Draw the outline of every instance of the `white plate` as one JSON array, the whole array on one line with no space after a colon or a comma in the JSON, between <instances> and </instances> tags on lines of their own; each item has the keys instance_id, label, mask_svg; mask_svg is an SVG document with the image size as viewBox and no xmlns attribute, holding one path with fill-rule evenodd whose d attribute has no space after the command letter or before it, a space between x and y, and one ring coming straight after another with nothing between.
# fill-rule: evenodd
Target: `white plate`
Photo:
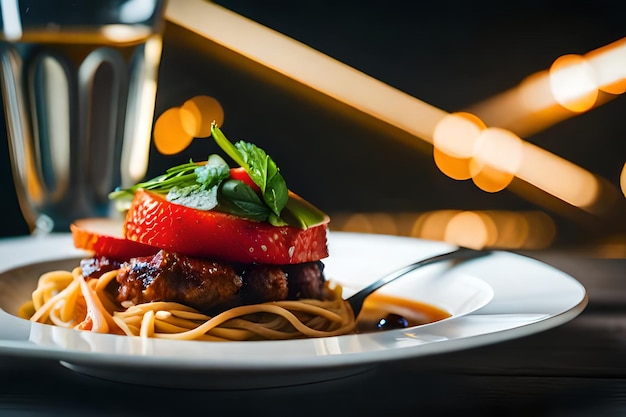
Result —
<instances>
[{"instance_id":1,"label":"white plate","mask_svg":"<svg viewBox=\"0 0 626 417\"><path fill-rule=\"evenodd\" d=\"M45 237L27 237L0 241L0 353L55 359L76 371L104 378L133 383L172 387L224 389L284 386L340 378L368 370L383 362L469 348L524 336L554 327L572 319L584 309L587 299L585 289L573 278L536 260L505 252L499 252L449 268L449 264L431 265L384 288L385 292L425 302L445 309L453 315L449 319L417 327L366 334L289 341L221 342L175 341L97 334L32 323L13 316L17 309L29 296L40 273L56 268L72 268L80 252L73 249L70 236L62 234ZM452 249L448 244L401 237L333 232L329 237L330 257L324 261L326 277L344 284L347 293L364 286L386 273L413 261Z\"/></svg>"}]
</instances>

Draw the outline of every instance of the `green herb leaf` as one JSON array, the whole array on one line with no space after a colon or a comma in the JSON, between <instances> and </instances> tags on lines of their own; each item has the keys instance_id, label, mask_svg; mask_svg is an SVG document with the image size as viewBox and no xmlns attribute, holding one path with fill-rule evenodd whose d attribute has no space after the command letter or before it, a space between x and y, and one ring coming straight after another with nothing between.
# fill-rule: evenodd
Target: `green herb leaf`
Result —
<instances>
[{"instance_id":1,"label":"green herb leaf","mask_svg":"<svg viewBox=\"0 0 626 417\"><path fill-rule=\"evenodd\" d=\"M215 141L232 159L245 169L252 180L261 190L263 199L272 212L279 217L288 199L288 191L285 180L280 173L276 164L268 154L262 149L253 144L243 141L239 141L233 145L220 130L214 122L210 128Z\"/></svg>"},{"instance_id":2,"label":"green herb leaf","mask_svg":"<svg viewBox=\"0 0 626 417\"><path fill-rule=\"evenodd\" d=\"M244 158L239 152L237 148L231 143L217 126L215 122L213 122L211 128L211 134L214 139L220 148L226 152L235 162L247 170L248 172L249 168Z\"/></svg>"},{"instance_id":3,"label":"green herb leaf","mask_svg":"<svg viewBox=\"0 0 626 417\"><path fill-rule=\"evenodd\" d=\"M133 196L140 188L163 195L172 202L201 210L215 210L258 221L267 221L275 226L289 225L305 229L328 221L328 216L311 204L294 195L290 195L286 184L275 162L261 148L241 140L233 145L213 122L211 129L215 141L235 162L245 169L252 180L261 190L261 197L250 187L241 181L230 179L230 166L218 155L210 155L205 163L188 162L168 169L164 174L125 189L119 189L109 194L109 198L116 201L116 206L121 210L128 209Z\"/></svg>"},{"instance_id":4,"label":"green herb leaf","mask_svg":"<svg viewBox=\"0 0 626 417\"><path fill-rule=\"evenodd\" d=\"M282 211L286 204L289 198L289 192L284 178L279 174L277 168L274 172L271 166L275 167L274 162L270 159L268 174L269 174L266 191L263 195L264 200L276 215L282 215Z\"/></svg>"},{"instance_id":5,"label":"green herb leaf","mask_svg":"<svg viewBox=\"0 0 626 417\"><path fill-rule=\"evenodd\" d=\"M234 145L246 165L242 165L246 170L251 179L258 185L263 193L265 193L267 185L268 165L268 160L269 158L263 150L252 144L243 141L239 141Z\"/></svg>"},{"instance_id":6,"label":"green herb leaf","mask_svg":"<svg viewBox=\"0 0 626 417\"><path fill-rule=\"evenodd\" d=\"M205 188L209 188L218 185L230 176L230 168L226 162L218 155L214 154L209 156L206 164L200 166L195 169L196 177L196 183L200 184Z\"/></svg>"},{"instance_id":7,"label":"green herb leaf","mask_svg":"<svg viewBox=\"0 0 626 417\"><path fill-rule=\"evenodd\" d=\"M219 194L219 204L217 210L253 220L262 221L267 220L270 213L269 209L263 202L252 188L241 181L237 180L227 180L222 183Z\"/></svg>"},{"instance_id":8,"label":"green herb leaf","mask_svg":"<svg viewBox=\"0 0 626 417\"><path fill-rule=\"evenodd\" d=\"M183 187L190 186L195 184L197 175L195 171L200 165L191 161L188 163L176 166L169 169L163 174L147 181L138 183L131 187L114 191L108 195L110 199L131 198L137 190L144 189L161 194L166 194L174 187Z\"/></svg>"}]
</instances>

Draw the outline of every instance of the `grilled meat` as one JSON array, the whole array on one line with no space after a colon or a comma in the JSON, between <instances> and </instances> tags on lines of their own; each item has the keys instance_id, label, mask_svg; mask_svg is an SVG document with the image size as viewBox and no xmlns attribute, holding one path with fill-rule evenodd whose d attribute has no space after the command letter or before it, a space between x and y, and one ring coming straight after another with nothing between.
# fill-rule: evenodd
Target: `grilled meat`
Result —
<instances>
[{"instance_id":1,"label":"grilled meat","mask_svg":"<svg viewBox=\"0 0 626 417\"><path fill-rule=\"evenodd\" d=\"M236 264L189 257L163 251L151 256L134 258L120 265L116 283L118 287L113 289L119 302L129 302L136 304L154 301L171 301L180 303L208 313L215 313L239 305L303 298L321 298L324 281L323 265L320 261L286 266L251 264ZM83 275L94 278L113 268L116 263L105 258L93 258L82 261Z\"/></svg>"},{"instance_id":2,"label":"grilled meat","mask_svg":"<svg viewBox=\"0 0 626 417\"><path fill-rule=\"evenodd\" d=\"M237 304L239 291L242 285L242 278L231 265L217 262L186 257L160 250L156 255L152 256L135 258L121 266L117 279L119 286L117 299L121 302L130 301L135 304L153 301L174 301L201 310L224 309Z\"/></svg>"},{"instance_id":3,"label":"grilled meat","mask_svg":"<svg viewBox=\"0 0 626 417\"><path fill-rule=\"evenodd\" d=\"M114 270L119 269L122 262L107 257L101 256L96 257L88 258L80 260L80 266L84 277L98 278L105 273Z\"/></svg>"}]
</instances>

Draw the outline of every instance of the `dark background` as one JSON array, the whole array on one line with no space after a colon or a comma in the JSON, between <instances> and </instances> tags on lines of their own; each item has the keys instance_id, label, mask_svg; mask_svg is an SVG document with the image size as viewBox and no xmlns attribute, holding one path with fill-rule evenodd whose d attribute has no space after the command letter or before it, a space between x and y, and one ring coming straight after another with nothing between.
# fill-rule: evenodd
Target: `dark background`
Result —
<instances>
[{"instance_id":1,"label":"dark background","mask_svg":"<svg viewBox=\"0 0 626 417\"><path fill-rule=\"evenodd\" d=\"M623 220L593 229L562 212L539 206L522 195L505 190L494 194L482 192L469 181L454 181L435 168L430 150L406 145L412 139L400 131L311 92L296 83L255 66L216 45L212 45L169 23L166 29L156 115L200 93L219 99L226 113L223 129L231 140L245 139L264 147L278 163L291 188L330 213L357 212L419 212L451 208L469 209L544 210L555 219L558 229L556 245L611 238L625 226ZM606 1L447 2L301 1L221 1L214 2L289 36L417 98L449 112L460 110L514 87L528 75L548 68L557 57L568 53L583 54L626 36L626 24L618 2ZM602 176L618 188L620 173L626 159L626 98L620 97L587 113L571 118L525 139ZM26 233L12 187L5 139L0 144L5 216L0 217L0 236ZM197 140L178 157L164 157L153 150L149 176L155 175L171 163L205 157L216 149L211 141Z\"/></svg>"}]
</instances>

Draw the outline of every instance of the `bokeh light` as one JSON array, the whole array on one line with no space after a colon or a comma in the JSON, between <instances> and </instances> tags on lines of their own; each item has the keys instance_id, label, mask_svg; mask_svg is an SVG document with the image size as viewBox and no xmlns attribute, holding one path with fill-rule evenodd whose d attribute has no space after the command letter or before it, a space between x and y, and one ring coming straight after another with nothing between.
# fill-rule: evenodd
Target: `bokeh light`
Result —
<instances>
[{"instance_id":1,"label":"bokeh light","mask_svg":"<svg viewBox=\"0 0 626 417\"><path fill-rule=\"evenodd\" d=\"M556 226L553 219L545 213L540 211L476 210L444 209L418 213L332 213L331 231L354 232L406 236L434 241L442 241L456 245L475 248L518 249L527 249L531 250L547 248L556 238Z\"/></svg>"},{"instance_id":2,"label":"bokeh light","mask_svg":"<svg viewBox=\"0 0 626 417\"><path fill-rule=\"evenodd\" d=\"M446 175L454 179L463 180L471 178L470 163L475 151L476 144L481 133L485 126L483 122L473 114L462 112L458 112L447 115L438 122L435 128L433 136L433 155L436 166Z\"/></svg>"},{"instance_id":3,"label":"bokeh light","mask_svg":"<svg viewBox=\"0 0 626 417\"><path fill-rule=\"evenodd\" d=\"M585 55L586 60L593 68L597 84L601 90L607 93L618 95L626 92L626 37L610 44L592 51Z\"/></svg>"},{"instance_id":4,"label":"bokeh light","mask_svg":"<svg viewBox=\"0 0 626 417\"><path fill-rule=\"evenodd\" d=\"M188 125L192 123L189 119L194 120L189 112L178 107L174 107L167 110L159 116L155 123L154 132L154 144L159 152L166 155L176 154L187 148L193 139L192 135L188 134L183 125Z\"/></svg>"},{"instance_id":5,"label":"bokeh light","mask_svg":"<svg viewBox=\"0 0 626 417\"><path fill-rule=\"evenodd\" d=\"M425 213L416 218L413 226L410 231L410 236L419 237L425 239L443 241L445 238L446 227L450 220L463 211L459 210L454 210L448 209L446 210L439 210Z\"/></svg>"},{"instance_id":6,"label":"bokeh light","mask_svg":"<svg viewBox=\"0 0 626 417\"><path fill-rule=\"evenodd\" d=\"M352 232L387 234L393 235L398 234L398 230L391 215L384 213L374 213L366 215L358 213L348 217L344 224L341 231Z\"/></svg>"},{"instance_id":7,"label":"bokeh light","mask_svg":"<svg viewBox=\"0 0 626 417\"><path fill-rule=\"evenodd\" d=\"M611 101L618 95L626 92L626 37L612 43L593 50L583 55L569 54L556 58L549 68L529 75L516 86L471 106L465 110L477 115L488 125L505 128L523 137L528 137L567 119Z\"/></svg>"},{"instance_id":8,"label":"bokeh light","mask_svg":"<svg viewBox=\"0 0 626 417\"><path fill-rule=\"evenodd\" d=\"M159 152L166 155L170 155L180 153L190 145L194 138L205 138L211 136L211 125L214 120L220 127L224 120L224 112L220 103L213 97L198 95L184 102L181 107L174 107L170 108L161 114L156 120L154 128L154 142L155 146Z\"/></svg>"},{"instance_id":9,"label":"bokeh light","mask_svg":"<svg viewBox=\"0 0 626 417\"><path fill-rule=\"evenodd\" d=\"M483 190L489 192L495 192L500 191L507 187L512 181L522 162L523 153L522 140L511 132L507 130L499 128L487 128L482 131L478 139L475 149L474 157L470 165L470 169L474 183Z\"/></svg>"},{"instance_id":10,"label":"bokeh light","mask_svg":"<svg viewBox=\"0 0 626 417\"><path fill-rule=\"evenodd\" d=\"M495 225L488 215L470 211L464 211L454 216L448 223L445 228L444 241L456 244L460 246L477 249L489 247L494 243L497 237L497 231Z\"/></svg>"},{"instance_id":11,"label":"bokeh light","mask_svg":"<svg viewBox=\"0 0 626 417\"><path fill-rule=\"evenodd\" d=\"M545 70L527 76L519 85L516 92L519 97L519 109L510 108L509 111L513 113L517 110L521 110L525 113L533 113L540 112L551 107L556 104L550 86L549 70Z\"/></svg>"},{"instance_id":12,"label":"bokeh light","mask_svg":"<svg viewBox=\"0 0 626 417\"><path fill-rule=\"evenodd\" d=\"M570 54L562 56L555 60L550 69L549 75L550 79L550 87L556 101L568 110L579 113L591 109L594 105L598 97L598 87L593 67L587 62L585 58L579 55Z\"/></svg>"},{"instance_id":13,"label":"bokeh light","mask_svg":"<svg viewBox=\"0 0 626 417\"><path fill-rule=\"evenodd\" d=\"M470 170L476 172L472 176L473 183L480 189L485 192L494 193L504 190L514 179L514 175L500 170L488 165L480 165L470 164Z\"/></svg>"},{"instance_id":14,"label":"bokeh light","mask_svg":"<svg viewBox=\"0 0 626 417\"><path fill-rule=\"evenodd\" d=\"M197 138L205 138L211 136L211 124L215 121L218 126L222 126L224 118L224 111L219 101L212 97L200 95L187 100L181 107L184 110L188 111L191 116L191 120L186 123L183 123L183 127L188 134Z\"/></svg>"},{"instance_id":15,"label":"bokeh light","mask_svg":"<svg viewBox=\"0 0 626 417\"><path fill-rule=\"evenodd\" d=\"M594 206L598 198L600 186L597 178L590 172L562 158L525 141L523 145L524 161L517 173L518 177L528 183L533 185L547 193L556 197L576 207L583 209Z\"/></svg>"},{"instance_id":16,"label":"bokeh light","mask_svg":"<svg viewBox=\"0 0 626 417\"><path fill-rule=\"evenodd\" d=\"M446 175L454 179L461 180L471 179L482 190L488 192L498 192L507 187L512 181L515 174L522 162L522 141L518 136L507 130L493 127L487 128L479 118L472 114L464 112L458 112L447 115L439 121L434 131L433 140L433 155L436 166Z\"/></svg>"}]
</instances>

